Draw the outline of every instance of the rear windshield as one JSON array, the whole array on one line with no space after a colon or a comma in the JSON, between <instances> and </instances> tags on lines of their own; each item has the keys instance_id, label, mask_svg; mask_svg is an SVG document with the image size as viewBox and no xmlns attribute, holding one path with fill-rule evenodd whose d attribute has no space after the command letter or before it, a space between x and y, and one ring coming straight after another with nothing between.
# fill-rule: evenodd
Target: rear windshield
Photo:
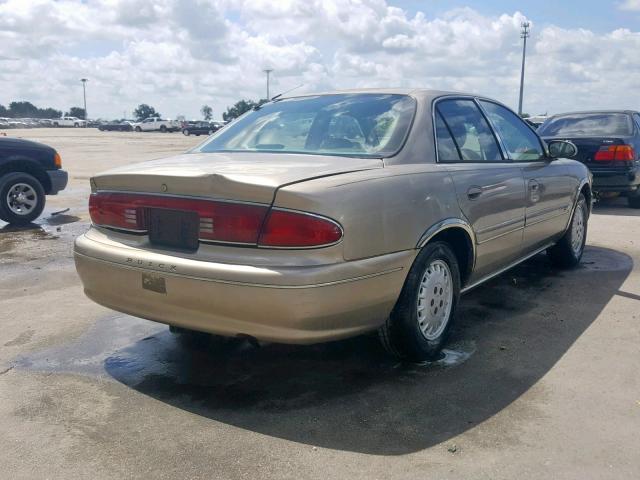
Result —
<instances>
[{"instance_id":1,"label":"rear windshield","mask_svg":"<svg viewBox=\"0 0 640 480\"><path fill-rule=\"evenodd\" d=\"M627 136L632 134L632 125L628 115L619 113L593 113L591 114L581 114L569 115L553 118L544 123L538 130L538 135L544 136Z\"/></svg>"},{"instance_id":2,"label":"rear windshield","mask_svg":"<svg viewBox=\"0 0 640 480\"><path fill-rule=\"evenodd\" d=\"M377 94L335 94L285 99L268 103L256 110L251 111L227 126L193 151L198 152L216 152L243 151L337 155L357 157L383 157L395 154L401 147L410 127L415 110L415 99L405 95Z\"/></svg>"}]
</instances>

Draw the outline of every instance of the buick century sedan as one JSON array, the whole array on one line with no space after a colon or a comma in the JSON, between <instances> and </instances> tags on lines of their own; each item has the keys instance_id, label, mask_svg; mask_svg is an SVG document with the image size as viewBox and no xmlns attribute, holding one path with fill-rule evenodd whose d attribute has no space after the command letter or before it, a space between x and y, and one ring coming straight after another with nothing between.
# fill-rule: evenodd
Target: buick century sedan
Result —
<instances>
[{"instance_id":1,"label":"buick century sedan","mask_svg":"<svg viewBox=\"0 0 640 480\"><path fill-rule=\"evenodd\" d=\"M578 265L584 249L592 197L590 177L586 166L571 159L577 148L567 140L544 143L530 127L508 108L493 100L472 95L426 90L358 90L352 91L281 98L255 108L184 155L114 169L92 178L89 208L93 226L75 242L75 263L88 297L109 308L173 326L173 330L201 331L228 337L247 336L266 341L305 344L335 340L377 330L385 349L403 359L422 360L437 357L453 324L460 295L543 250L559 268Z\"/></svg>"}]
</instances>

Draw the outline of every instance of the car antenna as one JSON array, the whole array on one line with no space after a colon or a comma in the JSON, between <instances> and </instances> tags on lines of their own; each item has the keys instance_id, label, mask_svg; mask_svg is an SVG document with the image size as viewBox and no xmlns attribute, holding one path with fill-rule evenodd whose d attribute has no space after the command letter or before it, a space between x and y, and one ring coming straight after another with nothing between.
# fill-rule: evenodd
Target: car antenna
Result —
<instances>
[{"instance_id":1,"label":"car antenna","mask_svg":"<svg viewBox=\"0 0 640 480\"><path fill-rule=\"evenodd\" d=\"M269 100L272 101L273 101L281 97L286 94L291 92L303 86L305 84L300 84L286 91L274 96Z\"/></svg>"}]
</instances>

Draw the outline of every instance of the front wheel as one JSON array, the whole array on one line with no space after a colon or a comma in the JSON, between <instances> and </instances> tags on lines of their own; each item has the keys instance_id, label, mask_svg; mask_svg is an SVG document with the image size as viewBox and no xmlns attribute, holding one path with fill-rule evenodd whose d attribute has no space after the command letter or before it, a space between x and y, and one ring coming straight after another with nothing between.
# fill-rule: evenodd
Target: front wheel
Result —
<instances>
[{"instance_id":1,"label":"front wheel","mask_svg":"<svg viewBox=\"0 0 640 480\"><path fill-rule=\"evenodd\" d=\"M553 247L549 248L547 252L553 264L558 267L563 268L572 268L579 264L584 251L586 240L589 210L584 195L580 194L577 201L569 227L562 238Z\"/></svg>"},{"instance_id":2,"label":"front wheel","mask_svg":"<svg viewBox=\"0 0 640 480\"><path fill-rule=\"evenodd\" d=\"M135 131L137 132L141 132L142 130L140 126L136 126L138 127L135 127Z\"/></svg>"},{"instance_id":3,"label":"front wheel","mask_svg":"<svg viewBox=\"0 0 640 480\"><path fill-rule=\"evenodd\" d=\"M397 303L389 318L379 331L380 340L385 349L394 356L413 361L433 360L438 356L446 340L452 325L460 293L460 278L459 267L455 254L445 242L435 242L423 248L410 270Z\"/></svg>"},{"instance_id":4,"label":"front wheel","mask_svg":"<svg viewBox=\"0 0 640 480\"><path fill-rule=\"evenodd\" d=\"M188 129L184 129L182 132L185 136L189 136L190 134L189 130Z\"/></svg>"},{"instance_id":5,"label":"front wheel","mask_svg":"<svg viewBox=\"0 0 640 480\"><path fill-rule=\"evenodd\" d=\"M42 212L44 208L46 199L44 190L40 182L34 177L25 173L9 173L0 178L0 219L11 224L20 225L28 224L37 218Z\"/></svg>"},{"instance_id":6,"label":"front wheel","mask_svg":"<svg viewBox=\"0 0 640 480\"><path fill-rule=\"evenodd\" d=\"M161 125L160 127L160 131L164 133L165 131L166 133L167 129L165 125Z\"/></svg>"}]
</instances>

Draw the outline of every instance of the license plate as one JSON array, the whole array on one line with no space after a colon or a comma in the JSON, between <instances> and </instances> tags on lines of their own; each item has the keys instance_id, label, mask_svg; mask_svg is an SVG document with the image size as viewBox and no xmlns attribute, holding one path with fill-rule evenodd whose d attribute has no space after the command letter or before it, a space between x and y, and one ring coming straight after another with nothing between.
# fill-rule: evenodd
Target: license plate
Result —
<instances>
[{"instance_id":1,"label":"license plate","mask_svg":"<svg viewBox=\"0 0 640 480\"><path fill-rule=\"evenodd\" d=\"M178 210L162 209L149 209L149 239L152 244L177 249L181 249L194 251L198 249L199 217L196 212Z\"/></svg>"}]
</instances>

